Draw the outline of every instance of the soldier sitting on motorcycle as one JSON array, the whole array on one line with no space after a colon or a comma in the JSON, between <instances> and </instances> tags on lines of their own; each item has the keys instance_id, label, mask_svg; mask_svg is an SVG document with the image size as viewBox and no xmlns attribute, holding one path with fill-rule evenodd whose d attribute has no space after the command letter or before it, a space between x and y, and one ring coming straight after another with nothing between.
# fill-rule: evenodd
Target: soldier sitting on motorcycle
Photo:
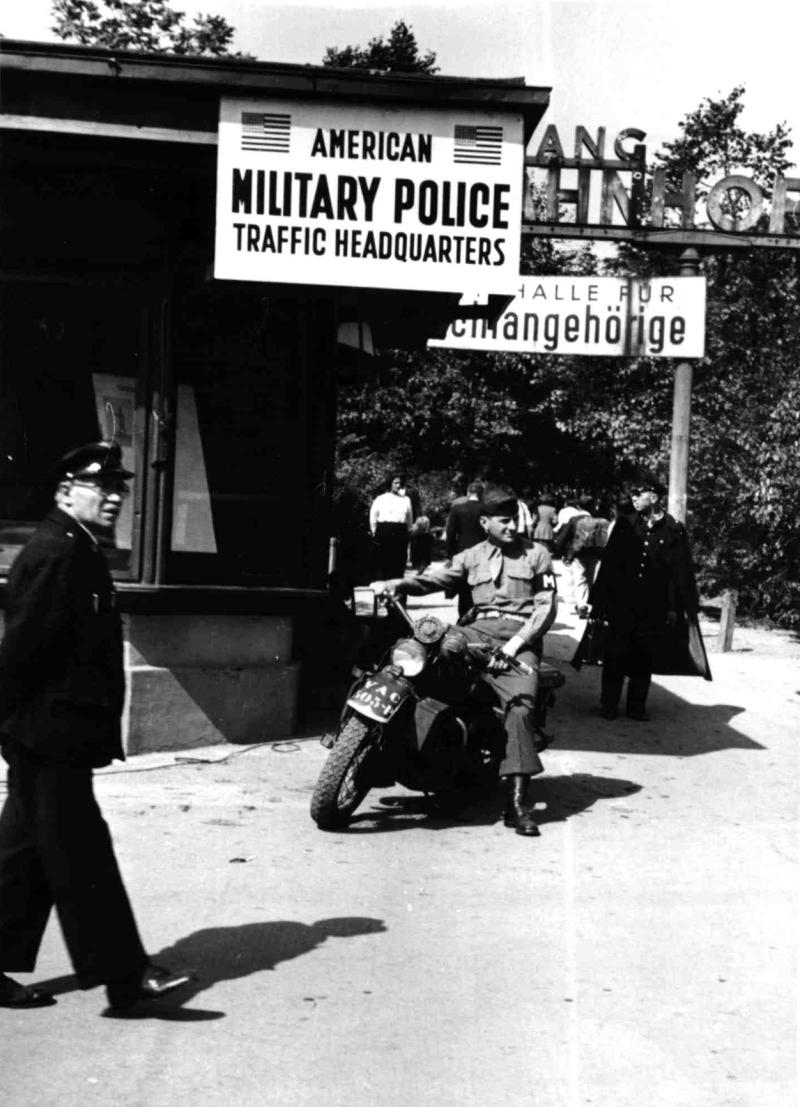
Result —
<instances>
[{"instance_id":1,"label":"soldier sitting on motorcycle","mask_svg":"<svg viewBox=\"0 0 800 1107\"><path fill-rule=\"evenodd\" d=\"M493 658L479 678L493 690L503 710L507 749L499 770L507 785L504 824L522 835L537 836L540 832L527 799L529 779L543 771L533 714L544 635L554 621L557 607L555 581L550 555L543 545L525 539L517 533L518 500L511 491L488 486L482 495L480 521L487 539L455 555L450 566L435 565L416 575L372 584L373 589L396 595L422 595L446 589L455 591L465 579L471 590L472 606L459 622L469 641L487 641L500 647L500 655ZM533 671L528 675L513 671L503 659L503 655L526 662Z\"/></svg>"}]
</instances>

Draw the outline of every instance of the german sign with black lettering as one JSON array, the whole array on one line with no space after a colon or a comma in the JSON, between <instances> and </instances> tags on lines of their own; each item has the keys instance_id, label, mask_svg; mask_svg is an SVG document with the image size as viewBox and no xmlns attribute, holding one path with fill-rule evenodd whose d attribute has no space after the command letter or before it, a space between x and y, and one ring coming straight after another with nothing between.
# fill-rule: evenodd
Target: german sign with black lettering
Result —
<instances>
[{"instance_id":1,"label":"german sign with black lettering","mask_svg":"<svg viewBox=\"0 0 800 1107\"><path fill-rule=\"evenodd\" d=\"M483 319L455 320L443 340L429 340L430 347L535 353L699 358L704 355L706 277L680 277L670 278L560 277L523 277L518 283L517 296L493 325ZM481 297L463 296L462 305L480 303Z\"/></svg>"},{"instance_id":2,"label":"german sign with black lettering","mask_svg":"<svg viewBox=\"0 0 800 1107\"><path fill-rule=\"evenodd\" d=\"M479 286L488 292L512 290L518 285L523 171L522 120L520 114L459 110L455 112L287 101L255 101L223 97L220 108L214 277L225 279L400 289L454 291Z\"/></svg>"}]
</instances>

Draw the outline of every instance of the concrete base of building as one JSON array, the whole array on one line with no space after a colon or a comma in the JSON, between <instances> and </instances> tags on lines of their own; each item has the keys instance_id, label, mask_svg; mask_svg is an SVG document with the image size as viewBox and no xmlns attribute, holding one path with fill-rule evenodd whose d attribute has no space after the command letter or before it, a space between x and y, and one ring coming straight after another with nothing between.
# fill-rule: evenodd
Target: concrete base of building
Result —
<instances>
[{"instance_id":1,"label":"concrete base of building","mask_svg":"<svg viewBox=\"0 0 800 1107\"><path fill-rule=\"evenodd\" d=\"M261 615L190 614L148 615L131 614L125 617L127 697L122 729L127 754L191 748L224 742L251 743L296 733L301 663L292 659L294 627L292 617Z\"/></svg>"},{"instance_id":2,"label":"concrete base of building","mask_svg":"<svg viewBox=\"0 0 800 1107\"><path fill-rule=\"evenodd\" d=\"M291 736L297 726L297 706L300 663L260 667L236 668L174 666L170 668L138 666L128 670L129 698L122 725L127 754L184 749L222 743L256 743L270 738Z\"/></svg>"}]
</instances>

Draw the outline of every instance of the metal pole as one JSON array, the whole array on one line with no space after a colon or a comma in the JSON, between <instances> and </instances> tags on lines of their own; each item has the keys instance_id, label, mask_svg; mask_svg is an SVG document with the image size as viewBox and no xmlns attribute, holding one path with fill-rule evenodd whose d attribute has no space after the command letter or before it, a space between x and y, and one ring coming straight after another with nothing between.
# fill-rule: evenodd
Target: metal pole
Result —
<instances>
[{"instance_id":1,"label":"metal pole","mask_svg":"<svg viewBox=\"0 0 800 1107\"><path fill-rule=\"evenodd\" d=\"M693 365L689 360L676 364L674 381L672 431L669 484L668 512L677 520L686 523L687 492ZM681 252L679 273L681 277L698 275L700 258L697 249L687 248Z\"/></svg>"},{"instance_id":2,"label":"metal pole","mask_svg":"<svg viewBox=\"0 0 800 1107\"><path fill-rule=\"evenodd\" d=\"M726 652L731 650L735 625L736 607L738 596L737 590L726 590L723 594L717 645L717 651Z\"/></svg>"}]
</instances>

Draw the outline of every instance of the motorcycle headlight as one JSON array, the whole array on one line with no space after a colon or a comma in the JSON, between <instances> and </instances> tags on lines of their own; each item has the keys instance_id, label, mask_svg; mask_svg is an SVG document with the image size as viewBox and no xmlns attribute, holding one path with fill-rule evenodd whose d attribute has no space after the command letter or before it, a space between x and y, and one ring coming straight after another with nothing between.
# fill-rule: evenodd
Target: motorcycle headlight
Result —
<instances>
[{"instance_id":1,"label":"motorcycle headlight","mask_svg":"<svg viewBox=\"0 0 800 1107\"><path fill-rule=\"evenodd\" d=\"M413 677L419 674L425 666L427 659L427 654L423 645L413 639L401 639L396 643L391 652L391 664L397 667L408 677Z\"/></svg>"}]
</instances>

